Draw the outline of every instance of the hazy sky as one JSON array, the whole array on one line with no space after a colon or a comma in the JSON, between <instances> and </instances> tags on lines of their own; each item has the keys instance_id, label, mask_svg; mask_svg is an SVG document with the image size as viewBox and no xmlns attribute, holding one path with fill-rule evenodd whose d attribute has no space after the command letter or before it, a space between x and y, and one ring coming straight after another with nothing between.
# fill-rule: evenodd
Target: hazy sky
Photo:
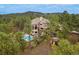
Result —
<instances>
[{"instance_id":1,"label":"hazy sky","mask_svg":"<svg viewBox=\"0 0 79 59\"><path fill-rule=\"evenodd\" d=\"M5 14L16 13L20 13L30 11L40 12L49 13L62 12L65 10L69 12L70 13L79 14L79 4L0 4L0 14Z\"/></svg>"}]
</instances>

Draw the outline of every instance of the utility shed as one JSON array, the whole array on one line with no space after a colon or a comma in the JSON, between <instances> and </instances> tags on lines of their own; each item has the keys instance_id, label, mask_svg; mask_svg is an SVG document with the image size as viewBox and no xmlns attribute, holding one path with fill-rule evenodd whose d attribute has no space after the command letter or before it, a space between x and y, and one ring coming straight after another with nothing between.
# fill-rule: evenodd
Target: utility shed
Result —
<instances>
[{"instance_id":1,"label":"utility shed","mask_svg":"<svg viewBox=\"0 0 79 59\"><path fill-rule=\"evenodd\" d=\"M32 27L32 35L36 37L38 37L39 33L40 33L44 32L42 31L48 28L49 21L47 21L49 20L42 17L38 17L38 18L33 19L31 23Z\"/></svg>"},{"instance_id":2,"label":"utility shed","mask_svg":"<svg viewBox=\"0 0 79 59\"><path fill-rule=\"evenodd\" d=\"M70 42L75 44L75 43L79 42L79 32L75 31L71 31L69 34L69 40Z\"/></svg>"}]
</instances>

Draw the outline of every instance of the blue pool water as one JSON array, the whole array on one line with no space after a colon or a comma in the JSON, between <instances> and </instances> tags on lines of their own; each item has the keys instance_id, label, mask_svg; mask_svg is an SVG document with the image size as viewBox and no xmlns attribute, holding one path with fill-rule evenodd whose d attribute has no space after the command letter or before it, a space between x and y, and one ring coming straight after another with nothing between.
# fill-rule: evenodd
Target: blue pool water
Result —
<instances>
[{"instance_id":1,"label":"blue pool water","mask_svg":"<svg viewBox=\"0 0 79 59\"><path fill-rule=\"evenodd\" d=\"M25 34L23 37L24 40L29 41L33 40L33 37L31 35Z\"/></svg>"}]
</instances>

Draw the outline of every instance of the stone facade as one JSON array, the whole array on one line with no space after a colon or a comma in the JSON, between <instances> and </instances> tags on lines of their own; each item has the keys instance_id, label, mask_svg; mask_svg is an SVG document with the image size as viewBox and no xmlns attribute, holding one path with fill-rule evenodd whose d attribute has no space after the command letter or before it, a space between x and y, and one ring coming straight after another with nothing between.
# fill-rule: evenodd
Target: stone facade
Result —
<instances>
[{"instance_id":1,"label":"stone facade","mask_svg":"<svg viewBox=\"0 0 79 59\"><path fill-rule=\"evenodd\" d=\"M48 28L49 21L46 19L42 17L38 17L38 18L33 19L31 24L32 26L32 35L36 37L38 37L39 33L41 32L42 34L43 30L44 30Z\"/></svg>"}]
</instances>

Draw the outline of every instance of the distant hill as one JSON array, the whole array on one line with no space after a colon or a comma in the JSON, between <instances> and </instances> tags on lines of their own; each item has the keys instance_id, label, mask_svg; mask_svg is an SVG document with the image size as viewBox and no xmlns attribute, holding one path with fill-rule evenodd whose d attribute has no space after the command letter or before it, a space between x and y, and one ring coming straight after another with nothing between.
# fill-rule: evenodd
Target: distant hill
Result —
<instances>
[{"instance_id":1,"label":"distant hill","mask_svg":"<svg viewBox=\"0 0 79 59\"><path fill-rule=\"evenodd\" d=\"M29 21L30 22L30 20L35 19L33 18L40 17L41 16L50 20L51 24L52 31L54 28L54 30L58 28L58 24L61 24L66 31L75 30L79 31L79 27L78 29L79 23L79 14L70 14L66 11L65 11L62 13L57 12L59 13L45 13L39 12L27 11L29 12L20 13L8 14L0 15L0 23L6 23L10 24L8 23L12 21L12 23L14 19L16 23L17 20L18 24L19 25L16 25L14 23L12 24L18 27L19 26L20 28L21 25L21 24L20 24L18 23L24 22L22 24L24 24L27 23ZM22 28L23 30L25 28L24 25L22 25L21 29ZM30 24L31 23L29 23L29 24ZM26 25L26 27L27 27L27 26ZM26 21L27 21L27 22L26 22Z\"/></svg>"}]
</instances>

